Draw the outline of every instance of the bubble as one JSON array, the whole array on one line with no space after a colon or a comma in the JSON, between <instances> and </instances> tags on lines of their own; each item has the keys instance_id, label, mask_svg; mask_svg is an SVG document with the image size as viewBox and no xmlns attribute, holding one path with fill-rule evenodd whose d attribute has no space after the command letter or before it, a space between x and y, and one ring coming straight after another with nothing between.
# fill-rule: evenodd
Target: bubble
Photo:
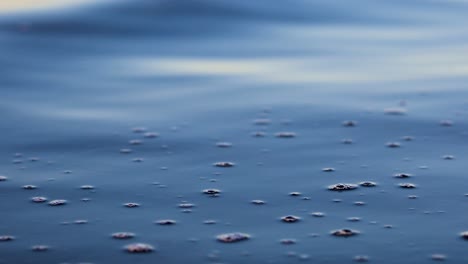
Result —
<instances>
[{"instance_id":1,"label":"bubble","mask_svg":"<svg viewBox=\"0 0 468 264\"><path fill-rule=\"evenodd\" d=\"M410 178L414 175L407 173L399 173L392 175L396 178Z\"/></svg>"},{"instance_id":2,"label":"bubble","mask_svg":"<svg viewBox=\"0 0 468 264\"><path fill-rule=\"evenodd\" d=\"M408 198L411 199L416 199L419 197L416 195L409 195Z\"/></svg>"},{"instance_id":3,"label":"bubble","mask_svg":"<svg viewBox=\"0 0 468 264\"><path fill-rule=\"evenodd\" d=\"M362 206L366 204L365 202L361 201L358 201L354 202L354 205L358 206Z\"/></svg>"},{"instance_id":4,"label":"bubble","mask_svg":"<svg viewBox=\"0 0 468 264\"><path fill-rule=\"evenodd\" d=\"M37 203L43 203L47 201L47 198L46 197L42 197L38 196L39 197L32 197L31 200L32 202Z\"/></svg>"},{"instance_id":5,"label":"bubble","mask_svg":"<svg viewBox=\"0 0 468 264\"><path fill-rule=\"evenodd\" d=\"M218 222L215 220L207 220L203 221L203 224L212 225L212 224L216 224Z\"/></svg>"},{"instance_id":6,"label":"bubble","mask_svg":"<svg viewBox=\"0 0 468 264\"><path fill-rule=\"evenodd\" d=\"M292 132L279 132L275 134L276 137L281 138L291 138L296 137L296 133Z\"/></svg>"},{"instance_id":7,"label":"bubble","mask_svg":"<svg viewBox=\"0 0 468 264\"><path fill-rule=\"evenodd\" d=\"M298 197L296 196L300 196L303 194L299 192L291 192L290 191L289 196Z\"/></svg>"},{"instance_id":8,"label":"bubble","mask_svg":"<svg viewBox=\"0 0 468 264\"><path fill-rule=\"evenodd\" d=\"M130 203L125 203L123 204L125 207L132 208L140 207L140 204L139 203L129 202Z\"/></svg>"},{"instance_id":9,"label":"bubble","mask_svg":"<svg viewBox=\"0 0 468 264\"><path fill-rule=\"evenodd\" d=\"M370 181L363 181L365 182L360 182L359 185L365 187L374 187L378 185L374 182Z\"/></svg>"},{"instance_id":10,"label":"bubble","mask_svg":"<svg viewBox=\"0 0 468 264\"><path fill-rule=\"evenodd\" d=\"M155 132L148 132L144 134L144 137L147 138L154 138L159 137L159 134Z\"/></svg>"},{"instance_id":11,"label":"bubble","mask_svg":"<svg viewBox=\"0 0 468 264\"><path fill-rule=\"evenodd\" d=\"M120 148L120 153L123 154L127 154L132 153L132 150L127 148L122 148L121 150Z\"/></svg>"},{"instance_id":12,"label":"bubble","mask_svg":"<svg viewBox=\"0 0 468 264\"><path fill-rule=\"evenodd\" d=\"M30 248L34 251L38 252L42 252L47 251L49 250L49 246L45 245L35 245Z\"/></svg>"},{"instance_id":13,"label":"bubble","mask_svg":"<svg viewBox=\"0 0 468 264\"><path fill-rule=\"evenodd\" d=\"M189 203L182 203L178 204L179 209L180 208L182 208L186 209L195 207L195 204Z\"/></svg>"},{"instance_id":14,"label":"bubble","mask_svg":"<svg viewBox=\"0 0 468 264\"><path fill-rule=\"evenodd\" d=\"M367 262L369 261L369 257L364 255L357 255L359 256L355 256L353 259L354 261L359 262Z\"/></svg>"},{"instance_id":15,"label":"bubble","mask_svg":"<svg viewBox=\"0 0 468 264\"><path fill-rule=\"evenodd\" d=\"M359 231L354 230L350 229L339 229L331 232L331 235L339 237L347 237L354 236L359 234Z\"/></svg>"},{"instance_id":16,"label":"bubble","mask_svg":"<svg viewBox=\"0 0 468 264\"><path fill-rule=\"evenodd\" d=\"M353 190L357 188L358 186L354 184L341 183L337 183L339 184L336 184L328 186L328 189L332 191L342 191Z\"/></svg>"},{"instance_id":17,"label":"bubble","mask_svg":"<svg viewBox=\"0 0 468 264\"><path fill-rule=\"evenodd\" d=\"M81 225L82 224L87 224L88 222L88 220L80 219L79 220L75 220L74 223L75 224Z\"/></svg>"},{"instance_id":18,"label":"bubble","mask_svg":"<svg viewBox=\"0 0 468 264\"><path fill-rule=\"evenodd\" d=\"M351 139L342 139L341 143L342 142L344 144L353 144L354 141Z\"/></svg>"},{"instance_id":19,"label":"bubble","mask_svg":"<svg viewBox=\"0 0 468 264\"><path fill-rule=\"evenodd\" d=\"M335 170L336 169L329 167L325 167L327 168L323 168L322 171L325 172L334 172Z\"/></svg>"},{"instance_id":20,"label":"bubble","mask_svg":"<svg viewBox=\"0 0 468 264\"><path fill-rule=\"evenodd\" d=\"M290 245L295 244L298 242L294 239L282 239L281 238L280 243L284 245Z\"/></svg>"},{"instance_id":21,"label":"bubble","mask_svg":"<svg viewBox=\"0 0 468 264\"><path fill-rule=\"evenodd\" d=\"M407 111L405 108L399 107L391 107L393 108L388 108L384 109L384 114L389 115L404 115L408 112Z\"/></svg>"},{"instance_id":22,"label":"bubble","mask_svg":"<svg viewBox=\"0 0 468 264\"><path fill-rule=\"evenodd\" d=\"M95 187L92 185L83 185L79 187L81 188L79 189L86 190L93 190Z\"/></svg>"},{"instance_id":23,"label":"bubble","mask_svg":"<svg viewBox=\"0 0 468 264\"><path fill-rule=\"evenodd\" d=\"M447 257L445 255L441 254L432 254L431 257L432 260L437 261L445 261Z\"/></svg>"},{"instance_id":24,"label":"bubble","mask_svg":"<svg viewBox=\"0 0 468 264\"><path fill-rule=\"evenodd\" d=\"M387 147L392 148L397 148L401 147L401 144L398 142L387 142L386 145Z\"/></svg>"},{"instance_id":25,"label":"bubble","mask_svg":"<svg viewBox=\"0 0 468 264\"><path fill-rule=\"evenodd\" d=\"M400 183L399 186L400 188L411 189L416 188L416 185L411 183Z\"/></svg>"},{"instance_id":26,"label":"bubble","mask_svg":"<svg viewBox=\"0 0 468 264\"><path fill-rule=\"evenodd\" d=\"M255 205L264 205L266 202L262 200L252 200L251 203Z\"/></svg>"},{"instance_id":27,"label":"bubble","mask_svg":"<svg viewBox=\"0 0 468 264\"><path fill-rule=\"evenodd\" d=\"M37 186L33 185L25 185L21 188L28 190L38 189L37 188Z\"/></svg>"},{"instance_id":28,"label":"bubble","mask_svg":"<svg viewBox=\"0 0 468 264\"><path fill-rule=\"evenodd\" d=\"M31 157L30 156L29 161L34 162L36 162L40 160L40 158L36 157Z\"/></svg>"},{"instance_id":29,"label":"bubble","mask_svg":"<svg viewBox=\"0 0 468 264\"><path fill-rule=\"evenodd\" d=\"M264 118L261 118L253 120L253 123L256 125L268 125L272 122L270 121L272 120Z\"/></svg>"},{"instance_id":30,"label":"bubble","mask_svg":"<svg viewBox=\"0 0 468 264\"><path fill-rule=\"evenodd\" d=\"M111 234L112 238L117 239L130 239L135 237L135 234L130 232L117 232L115 233Z\"/></svg>"},{"instance_id":31,"label":"bubble","mask_svg":"<svg viewBox=\"0 0 468 264\"><path fill-rule=\"evenodd\" d=\"M135 133L141 133L146 132L147 129L144 127L135 127L131 130Z\"/></svg>"},{"instance_id":32,"label":"bubble","mask_svg":"<svg viewBox=\"0 0 468 264\"><path fill-rule=\"evenodd\" d=\"M214 166L219 167L227 168L228 167L233 167L235 164L232 162L217 162L213 164Z\"/></svg>"},{"instance_id":33,"label":"bubble","mask_svg":"<svg viewBox=\"0 0 468 264\"><path fill-rule=\"evenodd\" d=\"M352 120L345 120L347 121L343 121L342 124L343 126L348 127L353 127L357 126L357 122Z\"/></svg>"},{"instance_id":34,"label":"bubble","mask_svg":"<svg viewBox=\"0 0 468 264\"><path fill-rule=\"evenodd\" d=\"M148 244L142 243L137 243L133 244L126 245L124 249L128 252L131 253L150 253L154 251L154 247Z\"/></svg>"},{"instance_id":35,"label":"bubble","mask_svg":"<svg viewBox=\"0 0 468 264\"><path fill-rule=\"evenodd\" d=\"M202 193L212 197L216 197L220 195L221 191L217 189L206 189L202 191Z\"/></svg>"},{"instance_id":36,"label":"bubble","mask_svg":"<svg viewBox=\"0 0 468 264\"><path fill-rule=\"evenodd\" d=\"M136 163L140 163L144 161L144 159L142 158L135 158L131 160Z\"/></svg>"},{"instance_id":37,"label":"bubble","mask_svg":"<svg viewBox=\"0 0 468 264\"><path fill-rule=\"evenodd\" d=\"M357 222L361 221L361 218L359 217L349 217L348 216L347 221L353 222Z\"/></svg>"},{"instance_id":38,"label":"bubble","mask_svg":"<svg viewBox=\"0 0 468 264\"><path fill-rule=\"evenodd\" d=\"M9 177L3 176L0 175L0 181L6 181L8 178Z\"/></svg>"},{"instance_id":39,"label":"bubble","mask_svg":"<svg viewBox=\"0 0 468 264\"><path fill-rule=\"evenodd\" d=\"M468 240L468 231L463 231L465 232L460 233L461 238L466 239L464 240Z\"/></svg>"},{"instance_id":40,"label":"bubble","mask_svg":"<svg viewBox=\"0 0 468 264\"><path fill-rule=\"evenodd\" d=\"M442 126L449 127L453 126L453 124L454 124L452 120L441 120L439 124Z\"/></svg>"},{"instance_id":41,"label":"bubble","mask_svg":"<svg viewBox=\"0 0 468 264\"><path fill-rule=\"evenodd\" d=\"M387 224L383 226L385 227L384 228L388 229L392 229L393 227L393 225Z\"/></svg>"},{"instance_id":42,"label":"bubble","mask_svg":"<svg viewBox=\"0 0 468 264\"><path fill-rule=\"evenodd\" d=\"M51 206L58 206L65 205L67 202L67 200L59 199L55 200L53 200L48 203Z\"/></svg>"},{"instance_id":43,"label":"bubble","mask_svg":"<svg viewBox=\"0 0 468 264\"><path fill-rule=\"evenodd\" d=\"M243 241L250 239L250 235L245 233L242 233L237 232L233 233L219 234L216 238L219 242L228 243L233 243Z\"/></svg>"},{"instance_id":44,"label":"bubble","mask_svg":"<svg viewBox=\"0 0 468 264\"><path fill-rule=\"evenodd\" d=\"M217 147L222 148L227 148L232 147L232 143L228 142L217 142L216 145Z\"/></svg>"},{"instance_id":45,"label":"bubble","mask_svg":"<svg viewBox=\"0 0 468 264\"><path fill-rule=\"evenodd\" d=\"M163 220L159 220L155 222L156 224L161 225L175 225L176 223L176 221L175 220L167 219L161 219Z\"/></svg>"},{"instance_id":46,"label":"bubble","mask_svg":"<svg viewBox=\"0 0 468 264\"><path fill-rule=\"evenodd\" d=\"M455 158L455 156L451 155L446 155L442 156L442 159L447 160L454 160Z\"/></svg>"},{"instance_id":47,"label":"bubble","mask_svg":"<svg viewBox=\"0 0 468 264\"><path fill-rule=\"evenodd\" d=\"M324 217L325 215L325 213L321 212L312 212L311 215L315 217Z\"/></svg>"},{"instance_id":48,"label":"bubble","mask_svg":"<svg viewBox=\"0 0 468 264\"><path fill-rule=\"evenodd\" d=\"M0 242L3 242L12 241L16 238L14 236L8 235L0 235Z\"/></svg>"},{"instance_id":49,"label":"bubble","mask_svg":"<svg viewBox=\"0 0 468 264\"><path fill-rule=\"evenodd\" d=\"M135 140L130 140L129 143L131 145L140 145L144 142L143 141L138 139L133 139Z\"/></svg>"},{"instance_id":50,"label":"bubble","mask_svg":"<svg viewBox=\"0 0 468 264\"><path fill-rule=\"evenodd\" d=\"M292 215L289 215L281 217L281 221L285 222L286 223L294 223L300 221L301 219L300 217Z\"/></svg>"}]
</instances>

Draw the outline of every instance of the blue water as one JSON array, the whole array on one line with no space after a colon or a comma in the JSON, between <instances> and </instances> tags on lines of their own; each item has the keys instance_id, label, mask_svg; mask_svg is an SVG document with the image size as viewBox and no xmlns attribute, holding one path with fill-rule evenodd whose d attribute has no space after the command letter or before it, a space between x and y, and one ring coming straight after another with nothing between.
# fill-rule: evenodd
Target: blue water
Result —
<instances>
[{"instance_id":1,"label":"blue water","mask_svg":"<svg viewBox=\"0 0 468 264\"><path fill-rule=\"evenodd\" d=\"M221 0L162 1L106 1L58 9L2 13L0 17L0 174L9 178L0 182L0 235L14 235L14 241L0 242L0 263L353 263L355 256L368 256L370 263L432 263L431 254L443 254L447 263L468 263L467 243L458 234L468 229L468 187L466 179L468 124L468 52L468 0L359 1L318 0L274 1ZM378 186L343 192L328 191L326 186L337 183L356 183L375 180ZM248 241L225 245L215 240L218 234L241 231L252 236ZM149 254L129 254L122 249L125 245L138 242L152 244L157 250ZM68 200L67 206L55 207L30 202L32 196ZM330 231L342 228L360 230L359 236L346 238L330 236ZM113 232L134 232L136 237L125 241L110 238ZM160 134L158 138L148 138L131 130L138 127ZM282 223L279 218L286 215L296 215L302 218L298 223ZM221 196L214 198L201 194L207 188L221 189ZM176 206L183 201L196 204L189 214ZM153 223L161 219L174 219L177 225L161 226ZM384 114L387 108L405 109L404 115ZM275 138L277 132L295 132L295 138ZM235 162L232 168L213 167L219 161ZM402 172L414 174L410 179L396 179L393 174ZM49 245L47 252L32 252L33 245ZM397 185L404 182L416 183L416 189L402 189ZM216 148L216 142L232 142L232 148ZM282 245L280 239L297 239L296 245ZM272 123L265 125L254 124L258 118L268 118ZM345 120L356 120L356 127L341 126ZM387 148L386 142L401 142L400 148ZM141 203L139 208L124 208L123 203ZM251 205L253 199L266 200L266 205ZM130 145L129 140L142 139L142 145ZM94 190L81 190L80 185L94 185ZM251 136L256 131L265 131L265 137ZM312 211L326 213L320 218L311 216ZM441 120L451 120L452 126L441 126ZM28 184L39 186L34 190L21 189ZM290 197L289 192L302 192L302 197ZM359 222L346 221L348 217L361 217ZM131 154L121 154L120 149L133 149ZM206 220L217 220L215 225L202 224ZM352 139L354 144L343 144L342 139ZM322 172L325 167L333 167L335 172ZM73 224L80 219L88 220L87 224ZM404 141L403 136L413 136L413 141ZM443 159L444 155L454 155L454 160ZM363 206L354 205L356 201L366 202Z\"/></svg>"}]
</instances>

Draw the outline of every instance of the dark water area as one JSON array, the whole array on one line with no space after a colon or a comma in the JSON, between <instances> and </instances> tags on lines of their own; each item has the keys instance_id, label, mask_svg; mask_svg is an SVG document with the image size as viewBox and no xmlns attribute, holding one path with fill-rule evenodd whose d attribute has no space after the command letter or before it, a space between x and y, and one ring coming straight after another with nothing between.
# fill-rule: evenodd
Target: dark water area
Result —
<instances>
[{"instance_id":1,"label":"dark water area","mask_svg":"<svg viewBox=\"0 0 468 264\"><path fill-rule=\"evenodd\" d=\"M308 0L286 1L224 1L204 0L182 1L105 1L62 8L0 13L0 176L0 225L0 237L13 236L11 241L0 241L0 263L354 263L358 261L373 263L468 263L468 241L460 236L468 227L467 141L468 137L468 28L468 1L456 0L369 1ZM233 243L218 242L217 235L236 232L248 234L250 238ZM137 242L154 246L151 253L127 253L123 247ZM327 186L340 183L357 184L354 190L330 191ZM360 233L349 237L332 236L333 230L352 229ZM132 232L135 237L123 240L112 238L115 232ZM289 215L300 217L298 222L284 223L280 218ZM202 192L208 188L222 191L216 198ZM66 205L50 206L50 200L65 199ZM215 166L215 162L233 162L233 167ZM44 203L31 202L31 197L47 197ZM378 184L373 187L358 186L366 180ZM32 250L37 245L48 245L48 251ZM162 225L156 221L172 219L176 224ZM400 188L401 183L413 183L416 188ZM408 179L393 176L399 173L412 174ZM138 203L140 207L127 208L125 203ZM23 189L24 185L35 185L37 189ZM252 204L251 200L263 200L265 204Z\"/></svg>"}]
</instances>

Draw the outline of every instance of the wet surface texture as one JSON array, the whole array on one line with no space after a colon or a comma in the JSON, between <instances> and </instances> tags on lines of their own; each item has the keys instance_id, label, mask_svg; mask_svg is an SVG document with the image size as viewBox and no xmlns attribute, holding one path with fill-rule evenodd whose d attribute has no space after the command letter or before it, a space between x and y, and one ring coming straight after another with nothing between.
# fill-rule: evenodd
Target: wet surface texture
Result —
<instances>
[{"instance_id":1,"label":"wet surface texture","mask_svg":"<svg viewBox=\"0 0 468 264\"><path fill-rule=\"evenodd\" d=\"M0 264L49 263L351 263L468 263L468 150L468 28L468 2L462 0L368 1L327 1L213 0L176 1L154 0L118 0L34 12L0 13L0 229Z\"/></svg>"}]
</instances>

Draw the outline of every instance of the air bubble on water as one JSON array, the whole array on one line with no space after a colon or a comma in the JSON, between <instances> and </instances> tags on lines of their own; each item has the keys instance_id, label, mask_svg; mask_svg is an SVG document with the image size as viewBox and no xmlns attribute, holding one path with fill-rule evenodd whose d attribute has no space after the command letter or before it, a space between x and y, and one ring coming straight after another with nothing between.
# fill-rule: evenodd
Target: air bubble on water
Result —
<instances>
[{"instance_id":1,"label":"air bubble on water","mask_svg":"<svg viewBox=\"0 0 468 264\"><path fill-rule=\"evenodd\" d=\"M89 223L89 221L84 219L80 219L76 220L72 223L80 225Z\"/></svg>"},{"instance_id":2,"label":"air bubble on water","mask_svg":"<svg viewBox=\"0 0 468 264\"><path fill-rule=\"evenodd\" d=\"M322 171L325 172L334 172L335 170L336 169L329 167L325 167L327 168L323 168Z\"/></svg>"},{"instance_id":3,"label":"air bubble on water","mask_svg":"<svg viewBox=\"0 0 468 264\"><path fill-rule=\"evenodd\" d=\"M419 197L416 195L408 195L408 198L411 199L416 199Z\"/></svg>"},{"instance_id":4,"label":"air bubble on water","mask_svg":"<svg viewBox=\"0 0 468 264\"><path fill-rule=\"evenodd\" d=\"M31 162L36 162L40 160L40 158L36 157L30 157L29 160Z\"/></svg>"},{"instance_id":5,"label":"air bubble on water","mask_svg":"<svg viewBox=\"0 0 468 264\"><path fill-rule=\"evenodd\" d=\"M332 230L331 235L339 237L349 237L357 235L360 233L359 231L345 228L345 229Z\"/></svg>"},{"instance_id":6,"label":"air bubble on water","mask_svg":"<svg viewBox=\"0 0 468 264\"><path fill-rule=\"evenodd\" d=\"M137 243L133 244L130 244L124 247L125 250L130 253L149 253L154 251L154 247L152 245L143 243Z\"/></svg>"},{"instance_id":7,"label":"air bubble on water","mask_svg":"<svg viewBox=\"0 0 468 264\"><path fill-rule=\"evenodd\" d=\"M140 163L144 161L144 159L142 158L133 158L132 161L136 163Z\"/></svg>"},{"instance_id":8,"label":"air bubble on water","mask_svg":"<svg viewBox=\"0 0 468 264\"><path fill-rule=\"evenodd\" d=\"M220 195L221 191L217 189L206 189L202 191L202 193L212 197L216 197Z\"/></svg>"},{"instance_id":9,"label":"air bubble on water","mask_svg":"<svg viewBox=\"0 0 468 264\"><path fill-rule=\"evenodd\" d=\"M466 239L464 240L468 240L468 231L465 231L460 233L461 238Z\"/></svg>"},{"instance_id":10,"label":"air bubble on water","mask_svg":"<svg viewBox=\"0 0 468 264\"><path fill-rule=\"evenodd\" d=\"M430 256L432 260L437 261L445 261L447 257L445 255L441 254L433 254Z\"/></svg>"},{"instance_id":11,"label":"air bubble on water","mask_svg":"<svg viewBox=\"0 0 468 264\"><path fill-rule=\"evenodd\" d=\"M133 130L132 131L135 133L142 133L147 131L148 130L144 127L135 127L131 129Z\"/></svg>"},{"instance_id":12,"label":"air bubble on water","mask_svg":"<svg viewBox=\"0 0 468 264\"><path fill-rule=\"evenodd\" d=\"M232 143L228 142L217 142L216 145L217 147L222 148L227 148L232 147Z\"/></svg>"},{"instance_id":13,"label":"air bubble on water","mask_svg":"<svg viewBox=\"0 0 468 264\"><path fill-rule=\"evenodd\" d=\"M271 120L266 118L261 118L253 120L253 123L256 125L267 125L271 124Z\"/></svg>"},{"instance_id":14,"label":"air bubble on water","mask_svg":"<svg viewBox=\"0 0 468 264\"><path fill-rule=\"evenodd\" d=\"M325 215L325 213L321 212L314 212L310 213L311 216L316 217L324 217Z\"/></svg>"},{"instance_id":15,"label":"air bubble on water","mask_svg":"<svg viewBox=\"0 0 468 264\"><path fill-rule=\"evenodd\" d=\"M12 241L16 238L14 236L8 235L0 235L0 242L3 242Z\"/></svg>"},{"instance_id":16,"label":"air bubble on water","mask_svg":"<svg viewBox=\"0 0 468 264\"><path fill-rule=\"evenodd\" d=\"M47 201L47 199L48 198L39 196L37 197L32 197L31 200L32 202L37 203L43 203Z\"/></svg>"},{"instance_id":17,"label":"air bubble on water","mask_svg":"<svg viewBox=\"0 0 468 264\"><path fill-rule=\"evenodd\" d=\"M140 207L140 204L138 203L131 202L127 203L124 203L123 205L128 208L133 208Z\"/></svg>"},{"instance_id":18,"label":"air bubble on water","mask_svg":"<svg viewBox=\"0 0 468 264\"><path fill-rule=\"evenodd\" d=\"M358 206L362 206L366 204L365 202L361 201L358 201L354 202L354 205Z\"/></svg>"},{"instance_id":19,"label":"air bubble on water","mask_svg":"<svg viewBox=\"0 0 468 264\"><path fill-rule=\"evenodd\" d=\"M284 245L289 245L296 244L297 242L297 240L295 239L284 238L286 239L282 239L281 238L280 243Z\"/></svg>"},{"instance_id":20,"label":"air bubble on water","mask_svg":"<svg viewBox=\"0 0 468 264\"><path fill-rule=\"evenodd\" d=\"M414 139L414 137L412 136L404 136L403 135L402 140L407 141L413 141Z\"/></svg>"},{"instance_id":21,"label":"air bubble on water","mask_svg":"<svg viewBox=\"0 0 468 264\"><path fill-rule=\"evenodd\" d=\"M405 108L401 107L390 107L392 108L388 108L384 109L384 113L387 115L404 115L408 112L407 111Z\"/></svg>"},{"instance_id":22,"label":"air bubble on water","mask_svg":"<svg viewBox=\"0 0 468 264\"><path fill-rule=\"evenodd\" d=\"M31 247L32 251L39 252L44 252L49 250L49 246L45 245L35 245Z\"/></svg>"},{"instance_id":23,"label":"air bubble on water","mask_svg":"<svg viewBox=\"0 0 468 264\"><path fill-rule=\"evenodd\" d=\"M163 220L159 220L155 221L156 224L161 225L175 225L176 223L176 221L171 219L161 219Z\"/></svg>"},{"instance_id":24,"label":"air bubble on water","mask_svg":"<svg viewBox=\"0 0 468 264\"><path fill-rule=\"evenodd\" d=\"M407 173L397 173L393 175L393 177L398 178L410 178L414 175Z\"/></svg>"},{"instance_id":25,"label":"air bubble on water","mask_svg":"<svg viewBox=\"0 0 468 264\"><path fill-rule=\"evenodd\" d=\"M291 138L296 137L296 133L292 132L279 132L275 134L276 137L281 138Z\"/></svg>"},{"instance_id":26,"label":"air bubble on water","mask_svg":"<svg viewBox=\"0 0 468 264\"><path fill-rule=\"evenodd\" d=\"M253 132L250 134L254 137L265 137L267 135L266 132L260 131L255 131L257 132Z\"/></svg>"},{"instance_id":27,"label":"air bubble on water","mask_svg":"<svg viewBox=\"0 0 468 264\"><path fill-rule=\"evenodd\" d=\"M359 217L349 217L348 216L347 221L353 222L357 222L361 221L361 218Z\"/></svg>"},{"instance_id":28,"label":"air bubble on water","mask_svg":"<svg viewBox=\"0 0 468 264\"><path fill-rule=\"evenodd\" d=\"M354 257L353 260L357 262L367 262L369 261L369 257L365 255L358 255Z\"/></svg>"},{"instance_id":29,"label":"air bubble on water","mask_svg":"<svg viewBox=\"0 0 468 264\"><path fill-rule=\"evenodd\" d=\"M285 222L286 223L294 223L300 221L301 219L300 217L292 215L289 215L281 217L281 221Z\"/></svg>"},{"instance_id":30,"label":"air bubble on water","mask_svg":"<svg viewBox=\"0 0 468 264\"><path fill-rule=\"evenodd\" d=\"M296 196L300 196L303 194L299 192L291 192L290 191L289 196L298 197Z\"/></svg>"},{"instance_id":31,"label":"air bubble on water","mask_svg":"<svg viewBox=\"0 0 468 264\"><path fill-rule=\"evenodd\" d=\"M454 122L451 120L442 120L438 123L442 126L449 127L453 126Z\"/></svg>"},{"instance_id":32,"label":"air bubble on water","mask_svg":"<svg viewBox=\"0 0 468 264\"><path fill-rule=\"evenodd\" d=\"M79 187L81 188L79 189L86 190L93 190L95 187L92 185L83 185Z\"/></svg>"},{"instance_id":33,"label":"air bubble on water","mask_svg":"<svg viewBox=\"0 0 468 264\"><path fill-rule=\"evenodd\" d=\"M401 147L401 144L398 142L387 142L386 145L387 147L392 148L397 148Z\"/></svg>"},{"instance_id":34,"label":"air bubble on water","mask_svg":"<svg viewBox=\"0 0 468 264\"><path fill-rule=\"evenodd\" d=\"M122 148L121 150L120 148L120 153L123 154L127 154L132 153L132 150L127 148Z\"/></svg>"},{"instance_id":35,"label":"air bubble on water","mask_svg":"<svg viewBox=\"0 0 468 264\"><path fill-rule=\"evenodd\" d=\"M217 162L213 164L216 167L220 167L224 168L236 166L235 165L233 162Z\"/></svg>"},{"instance_id":36,"label":"air bubble on water","mask_svg":"<svg viewBox=\"0 0 468 264\"><path fill-rule=\"evenodd\" d=\"M159 137L159 134L155 132L148 132L144 134L144 137L147 138L154 138Z\"/></svg>"},{"instance_id":37,"label":"air bubble on water","mask_svg":"<svg viewBox=\"0 0 468 264\"><path fill-rule=\"evenodd\" d=\"M130 140L129 143L131 145L140 145L144 142L142 140L136 139L132 139L134 140Z\"/></svg>"},{"instance_id":38,"label":"air bubble on water","mask_svg":"<svg viewBox=\"0 0 468 264\"><path fill-rule=\"evenodd\" d=\"M416 185L411 183L400 183L399 186L400 188L411 189L416 188Z\"/></svg>"},{"instance_id":39,"label":"air bubble on water","mask_svg":"<svg viewBox=\"0 0 468 264\"><path fill-rule=\"evenodd\" d=\"M217 241L225 243L233 243L243 241L250 239L251 236L249 234L237 232L233 232L235 233L227 233L216 236Z\"/></svg>"},{"instance_id":40,"label":"air bubble on water","mask_svg":"<svg viewBox=\"0 0 468 264\"><path fill-rule=\"evenodd\" d=\"M335 191L344 191L353 190L358 188L358 186L354 184L344 183L337 183L339 184L335 184L328 186L328 190Z\"/></svg>"},{"instance_id":41,"label":"air bubble on water","mask_svg":"<svg viewBox=\"0 0 468 264\"><path fill-rule=\"evenodd\" d=\"M61 199L55 199L57 200L53 200L48 203L51 206L59 206L67 204L67 200Z\"/></svg>"},{"instance_id":42,"label":"air bubble on water","mask_svg":"<svg viewBox=\"0 0 468 264\"><path fill-rule=\"evenodd\" d=\"M351 139L343 139L340 141L344 144L352 144L355 142Z\"/></svg>"},{"instance_id":43,"label":"air bubble on water","mask_svg":"<svg viewBox=\"0 0 468 264\"><path fill-rule=\"evenodd\" d=\"M251 203L255 205L264 205L266 202L262 200L252 200Z\"/></svg>"},{"instance_id":44,"label":"air bubble on water","mask_svg":"<svg viewBox=\"0 0 468 264\"><path fill-rule=\"evenodd\" d=\"M343 121L342 124L345 127L353 127L357 126L357 122L352 120L345 120L347 121Z\"/></svg>"},{"instance_id":45,"label":"air bubble on water","mask_svg":"<svg viewBox=\"0 0 468 264\"><path fill-rule=\"evenodd\" d=\"M442 156L442 159L447 160L454 160L455 158L455 156L451 155L446 155Z\"/></svg>"},{"instance_id":46,"label":"air bubble on water","mask_svg":"<svg viewBox=\"0 0 468 264\"><path fill-rule=\"evenodd\" d=\"M377 183L370 181L363 181L365 182L360 182L359 185L365 187L373 187L377 186Z\"/></svg>"},{"instance_id":47,"label":"air bubble on water","mask_svg":"<svg viewBox=\"0 0 468 264\"><path fill-rule=\"evenodd\" d=\"M178 207L181 208L186 209L195 207L195 204L189 203L182 203L178 204Z\"/></svg>"},{"instance_id":48,"label":"air bubble on water","mask_svg":"<svg viewBox=\"0 0 468 264\"><path fill-rule=\"evenodd\" d=\"M12 163L15 164L19 164L23 163L23 160L19 159L16 159L12 160Z\"/></svg>"},{"instance_id":49,"label":"air bubble on water","mask_svg":"<svg viewBox=\"0 0 468 264\"><path fill-rule=\"evenodd\" d=\"M33 190L39 188L37 186L33 185L25 185L21 188L28 190Z\"/></svg>"},{"instance_id":50,"label":"air bubble on water","mask_svg":"<svg viewBox=\"0 0 468 264\"><path fill-rule=\"evenodd\" d=\"M115 233L111 234L112 238L117 239L130 239L135 237L135 234L130 232L117 232Z\"/></svg>"},{"instance_id":51,"label":"air bubble on water","mask_svg":"<svg viewBox=\"0 0 468 264\"><path fill-rule=\"evenodd\" d=\"M218 222L215 220L210 220L212 219L208 220L204 220L203 223L203 224L210 225L216 224Z\"/></svg>"},{"instance_id":52,"label":"air bubble on water","mask_svg":"<svg viewBox=\"0 0 468 264\"><path fill-rule=\"evenodd\" d=\"M8 177L5 176L1 176L0 174L0 181L4 181L8 180Z\"/></svg>"}]
</instances>

